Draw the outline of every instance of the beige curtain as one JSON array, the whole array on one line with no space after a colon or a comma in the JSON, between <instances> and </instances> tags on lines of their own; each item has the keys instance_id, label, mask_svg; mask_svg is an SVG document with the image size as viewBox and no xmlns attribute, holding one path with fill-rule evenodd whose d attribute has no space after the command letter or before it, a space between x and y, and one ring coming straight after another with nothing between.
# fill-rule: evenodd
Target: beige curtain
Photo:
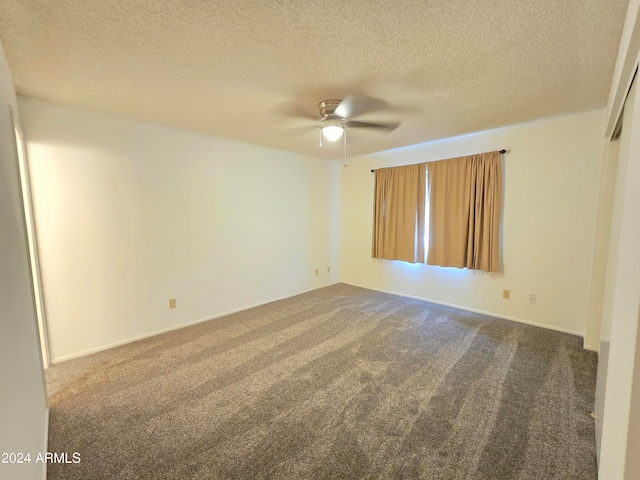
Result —
<instances>
[{"instance_id":1,"label":"beige curtain","mask_svg":"<svg viewBox=\"0 0 640 480\"><path fill-rule=\"evenodd\" d=\"M429 242L427 264L448 267L475 269L490 272L499 272L499 234L502 199L502 171L500 155L498 151L428 163L429 225Z\"/></svg>"},{"instance_id":2,"label":"beige curtain","mask_svg":"<svg viewBox=\"0 0 640 480\"><path fill-rule=\"evenodd\" d=\"M425 254L424 249L425 213L426 164L413 165L375 170L374 224L373 229L372 257L393 260L401 260L413 263L423 263Z\"/></svg>"}]
</instances>

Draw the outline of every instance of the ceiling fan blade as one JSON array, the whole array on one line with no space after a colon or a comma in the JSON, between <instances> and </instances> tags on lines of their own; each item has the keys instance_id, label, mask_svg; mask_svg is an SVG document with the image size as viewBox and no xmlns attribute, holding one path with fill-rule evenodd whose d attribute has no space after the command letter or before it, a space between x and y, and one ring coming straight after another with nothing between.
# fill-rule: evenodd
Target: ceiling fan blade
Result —
<instances>
[{"instance_id":1,"label":"ceiling fan blade","mask_svg":"<svg viewBox=\"0 0 640 480\"><path fill-rule=\"evenodd\" d=\"M390 107L388 103L382 100L367 96L351 95L347 95L338 106L334 109L334 115L345 119L354 118L363 114L386 109Z\"/></svg>"},{"instance_id":2,"label":"ceiling fan blade","mask_svg":"<svg viewBox=\"0 0 640 480\"><path fill-rule=\"evenodd\" d=\"M374 123L354 121L349 121L345 124L349 127L362 128L371 128L383 130L390 132L396 129L400 126L400 122L386 123Z\"/></svg>"}]
</instances>

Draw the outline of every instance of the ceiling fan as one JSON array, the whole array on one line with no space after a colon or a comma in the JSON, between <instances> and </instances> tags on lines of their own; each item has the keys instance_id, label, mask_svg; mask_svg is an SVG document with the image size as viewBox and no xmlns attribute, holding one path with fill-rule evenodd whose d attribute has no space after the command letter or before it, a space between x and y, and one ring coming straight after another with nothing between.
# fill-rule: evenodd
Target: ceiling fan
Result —
<instances>
[{"instance_id":1,"label":"ceiling fan","mask_svg":"<svg viewBox=\"0 0 640 480\"><path fill-rule=\"evenodd\" d=\"M353 120L353 118L375 111L390 107L386 102L371 97L348 95L343 100L331 99L321 101L318 105L319 114L321 118L319 119L321 129L320 146L322 146L322 138L332 142L340 139L346 132L346 128L370 128L390 132L398 128L401 122L385 123L373 123Z\"/></svg>"},{"instance_id":2,"label":"ceiling fan","mask_svg":"<svg viewBox=\"0 0 640 480\"><path fill-rule=\"evenodd\" d=\"M387 102L373 97L354 95L348 95L342 99L329 99L319 102L317 106L320 118L310 115L298 108L295 112L291 112L289 115L314 121L314 125L304 128L313 129L320 127L320 137L319 146L323 146L323 138L330 142L335 142L343 138L346 165L347 129L356 128L372 129L388 133L399 127L400 121L380 123L354 120L359 117L378 111L390 109L391 107Z\"/></svg>"}]
</instances>

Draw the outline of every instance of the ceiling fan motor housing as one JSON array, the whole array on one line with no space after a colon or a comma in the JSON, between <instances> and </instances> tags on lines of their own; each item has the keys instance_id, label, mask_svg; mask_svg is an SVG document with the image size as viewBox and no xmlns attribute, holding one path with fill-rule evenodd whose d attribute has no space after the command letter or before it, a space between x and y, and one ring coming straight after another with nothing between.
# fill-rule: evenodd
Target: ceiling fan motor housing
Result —
<instances>
[{"instance_id":1,"label":"ceiling fan motor housing","mask_svg":"<svg viewBox=\"0 0 640 480\"><path fill-rule=\"evenodd\" d=\"M330 99L322 101L318 104L319 113L323 119L332 118L334 115L335 110L342 101L337 99Z\"/></svg>"}]
</instances>

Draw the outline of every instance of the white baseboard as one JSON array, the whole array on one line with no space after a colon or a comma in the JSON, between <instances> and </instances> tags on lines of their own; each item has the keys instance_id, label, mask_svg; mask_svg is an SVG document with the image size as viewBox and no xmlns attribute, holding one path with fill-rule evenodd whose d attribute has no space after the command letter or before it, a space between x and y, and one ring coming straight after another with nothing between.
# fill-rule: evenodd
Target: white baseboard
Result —
<instances>
[{"instance_id":1,"label":"white baseboard","mask_svg":"<svg viewBox=\"0 0 640 480\"><path fill-rule=\"evenodd\" d=\"M425 301L440 305L520 323L570 334L584 338L583 333L559 327L539 323L516 317L507 316L497 313L471 308L466 306L443 302L425 297L416 296L395 291L376 288L364 285L347 282L334 282L320 286L311 288L296 293L275 298L262 302L252 304L204 318L199 319L186 323L155 331L128 339L112 343L73 354L51 359L53 364L99 352L147 338L194 325L235 313L289 298L340 283L342 283L366 289L413 299ZM595 350L589 345L584 344L584 348L590 350Z\"/></svg>"},{"instance_id":2,"label":"white baseboard","mask_svg":"<svg viewBox=\"0 0 640 480\"><path fill-rule=\"evenodd\" d=\"M270 300L249 305L229 311L221 313L208 317L199 319L167 328L155 331L145 334L93 348L76 353L51 359L51 363L54 364L81 357L137 341L165 333L194 325L235 313L289 298L333 285L340 282L333 282L321 286L315 287L292 294L279 297Z\"/></svg>"},{"instance_id":3,"label":"white baseboard","mask_svg":"<svg viewBox=\"0 0 640 480\"><path fill-rule=\"evenodd\" d=\"M524 319L503 315L498 313L485 311L464 306L435 300L388 290L380 289L362 285L346 282L340 282L350 285L366 289L413 299L420 300L435 304L449 307L493 317L525 324L538 327L561 332L578 336L582 338L584 337L583 333L564 328L541 324Z\"/></svg>"},{"instance_id":4,"label":"white baseboard","mask_svg":"<svg viewBox=\"0 0 640 480\"><path fill-rule=\"evenodd\" d=\"M589 343L583 343L583 348L587 350L594 351L594 352L599 353L599 349L591 344Z\"/></svg>"}]
</instances>

